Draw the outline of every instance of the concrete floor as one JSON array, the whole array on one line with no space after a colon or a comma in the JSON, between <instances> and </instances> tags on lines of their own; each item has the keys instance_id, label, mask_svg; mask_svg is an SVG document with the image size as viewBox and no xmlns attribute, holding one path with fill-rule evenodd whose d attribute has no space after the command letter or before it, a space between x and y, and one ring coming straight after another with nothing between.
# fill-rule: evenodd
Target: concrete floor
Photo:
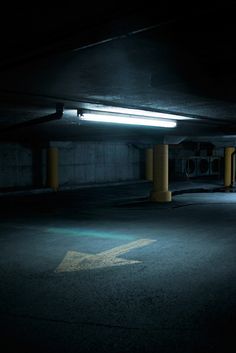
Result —
<instances>
[{"instance_id":1,"label":"concrete floor","mask_svg":"<svg viewBox=\"0 0 236 353\"><path fill-rule=\"evenodd\" d=\"M112 352L116 353L133 352L224 353L236 351L235 331L236 317L236 235L236 194L215 192L209 193L186 193L174 196L172 204L156 204L146 201L151 185L146 183L61 192L56 194L30 195L9 197L1 197L0 272L1 276L0 287L1 343L4 353L61 352Z\"/></svg>"}]
</instances>

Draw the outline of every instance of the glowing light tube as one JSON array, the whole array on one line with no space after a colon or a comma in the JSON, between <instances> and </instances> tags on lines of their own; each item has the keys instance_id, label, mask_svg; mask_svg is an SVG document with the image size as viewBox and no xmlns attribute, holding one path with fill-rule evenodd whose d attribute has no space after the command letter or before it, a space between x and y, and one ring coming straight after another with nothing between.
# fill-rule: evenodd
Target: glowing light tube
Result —
<instances>
[{"instance_id":1,"label":"glowing light tube","mask_svg":"<svg viewBox=\"0 0 236 353\"><path fill-rule=\"evenodd\" d=\"M116 115L102 114L98 113L94 113L88 112L90 113L84 113L80 115L79 116L80 120L98 122L110 123L123 124L132 125L149 126L158 127L169 128L173 128L177 126L176 120L162 119L153 118L139 117L128 116Z\"/></svg>"},{"instance_id":2,"label":"glowing light tube","mask_svg":"<svg viewBox=\"0 0 236 353\"><path fill-rule=\"evenodd\" d=\"M114 113L129 115L135 115L145 117L146 117L165 119L184 120L193 120L193 118L180 115L178 115L170 113L153 111L144 110L127 108L109 106L109 107L102 106L100 111L102 112L109 113L113 114Z\"/></svg>"}]
</instances>

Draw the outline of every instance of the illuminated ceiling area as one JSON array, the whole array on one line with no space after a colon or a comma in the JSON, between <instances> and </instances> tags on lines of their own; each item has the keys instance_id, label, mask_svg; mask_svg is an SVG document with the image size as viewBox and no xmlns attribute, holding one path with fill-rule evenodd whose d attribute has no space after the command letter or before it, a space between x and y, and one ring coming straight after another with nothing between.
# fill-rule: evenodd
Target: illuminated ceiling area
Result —
<instances>
[{"instance_id":1,"label":"illuminated ceiling area","mask_svg":"<svg viewBox=\"0 0 236 353\"><path fill-rule=\"evenodd\" d=\"M71 8L43 9L39 7L32 9L18 6L11 18L15 25L11 27L8 22L8 11L1 24L2 46L0 61L0 125L3 139L33 138L55 140L95 139L100 135L101 140L113 139L148 141L155 143L156 137L167 133L172 136L184 136L191 139L207 136L211 139L223 135L229 136L235 134L235 113L236 109L235 84L235 42L234 38L235 22L233 18L232 2L227 2L213 7L199 4L189 7L185 13L182 7L159 6L157 11L153 11L153 7L125 4L92 7L89 12L83 11L79 16ZM124 125L115 123L113 115L121 114L119 118L124 119L125 109L158 114L160 125L166 124L166 114L170 114L170 128L165 130L163 126L147 126L156 119L140 124L140 116L136 122L132 120ZM63 105L64 113L61 119L31 126L27 129L17 131L9 127L29 121L53 114L58 103ZM88 114L82 114L80 122L86 118L88 124L80 123L65 112L80 109L101 112L106 110L103 124L92 122L88 123ZM97 120L99 116L93 114L93 120ZM3 133L7 126L9 133ZM112 119L107 112L112 113Z\"/></svg>"}]
</instances>

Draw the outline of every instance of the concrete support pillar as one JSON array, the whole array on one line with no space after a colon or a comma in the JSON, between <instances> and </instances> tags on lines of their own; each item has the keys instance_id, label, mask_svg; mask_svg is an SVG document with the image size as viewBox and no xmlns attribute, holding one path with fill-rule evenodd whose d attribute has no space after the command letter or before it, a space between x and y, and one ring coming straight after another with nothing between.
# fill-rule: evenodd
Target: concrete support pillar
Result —
<instances>
[{"instance_id":1,"label":"concrete support pillar","mask_svg":"<svg viewBox=\"0 0 236 353\"><path fill-rule=\"evenodd\" d=\"M151 148L147 148L146 151L146 162L145 160L146 165L145 176L146 180L153 181L153 149Z\"/></svg>"},{"instance_id":2,"label":"concrete support pillar","mask_svg":"<svg viewBox=\"0 0 236 353\"><path fill-rule=\"evenodd\" d=\"M170 202L171 200L171 193L168 189L168 145L166 144L159 144L161 145L157 145L154 147L153 160L153 189L150 196L151 200L151 201L160 202Z\"/></svg>"},{"instance_id":3,"label":"concrete support pillar","mask_svg":"<svg viewBox=\"0 0 236 353\"><path fill-rule=\"evenodd\" d=\"M230 155L232 156L231 160L232 166L232 175L231 173L232 177L232 182L231 180L232 186L235 186L235 154Z\"/></svg>"},{"instance_id":4,"label":"concrete support pillar","mask_svg":"<svg viewBox=\"0 0 236 353\"><path fill-rule=\"evenodd\" d=\"M55 191L57 191L59 187L59 180L58 165L59 157L58 148L56 147L49 147L47 150L47 186L51 188Z\"/></svg>"},{"instance_id":5,"label":"concrete support pillar","mask_svg":"<svg viewBox=\"0 0 236 353\"><path fill-rule=\"evenodd\" d=\"M224 151L224 186L226 187L230 187L232 183L232 178L234 183L235 180L235 156L234 154L233 159L234 163L232 163L232 155L235 150L235 148L233 147L226 147Z\"/></svg>"}]
</instances>

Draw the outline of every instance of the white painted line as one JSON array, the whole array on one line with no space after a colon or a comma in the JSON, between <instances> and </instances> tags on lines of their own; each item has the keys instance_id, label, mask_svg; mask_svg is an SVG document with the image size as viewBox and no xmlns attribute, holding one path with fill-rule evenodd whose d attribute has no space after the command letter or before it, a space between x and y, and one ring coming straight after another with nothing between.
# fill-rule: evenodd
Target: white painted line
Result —
<instances>
[{"instance_id":1,"label":"white painted line","mask_svg":"<svg viewBox=\"0 0 236 353\"><path fill-rule=\"evenodd\" d=\"M114 248L100 253L96 254L83 253L74 251L68 251L62 261L56 269L55 272L71 272L83 270L94 269L108 267L127 265L141 263L141 261L133 260L128 260L117 257L120 255L141 247L146 246L156 241L155 240L145 239L141 239L136 241L120 246Z\"/></svg>"}]
</instances>

